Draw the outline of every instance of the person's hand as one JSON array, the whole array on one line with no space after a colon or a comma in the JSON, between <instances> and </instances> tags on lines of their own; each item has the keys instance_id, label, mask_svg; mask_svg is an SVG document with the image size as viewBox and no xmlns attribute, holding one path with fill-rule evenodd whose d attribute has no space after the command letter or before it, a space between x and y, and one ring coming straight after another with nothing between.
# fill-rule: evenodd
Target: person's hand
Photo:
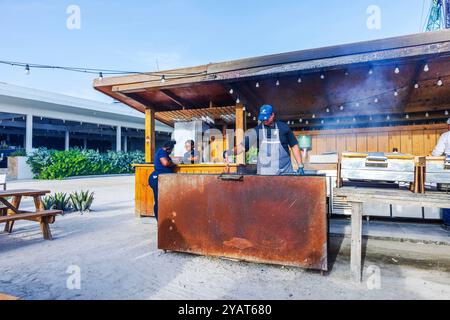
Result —
<instances>
[{"instance_id":1,"label":"person's hand","mask_svg":"<svg viewBox=\"0 0 450 320\"><path fill-rule=\"evenodd\" d=\"M303 175L301 176L305 175L304 169L303 167L299 167L296 172L297 175Z\"/></svg>"}]
</instances>

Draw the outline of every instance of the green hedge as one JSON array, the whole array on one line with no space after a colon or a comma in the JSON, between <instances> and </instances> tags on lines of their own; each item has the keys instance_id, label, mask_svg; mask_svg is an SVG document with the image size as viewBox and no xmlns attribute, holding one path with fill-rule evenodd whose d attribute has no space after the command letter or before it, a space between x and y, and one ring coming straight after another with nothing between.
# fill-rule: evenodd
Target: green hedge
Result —
<instances>
[{"instance_id":1,"label":"green hedge","mask_svg":"<svg viewBox=\"0 0 450 320\"><path fill-rule=\"evenodd\" d=\"M40 148L29 157L27 162L30 166L35 178L48 180L55 179L63 179L68 177L109 174L119 174L132 173L133 169L131 165L137 163L143 163L145 159L144 153L140 151L128 152L115 152L101 153L91 150L72 149L68 151L63 151L49 150L45 148Z\"/></svg>"}]
</instances>

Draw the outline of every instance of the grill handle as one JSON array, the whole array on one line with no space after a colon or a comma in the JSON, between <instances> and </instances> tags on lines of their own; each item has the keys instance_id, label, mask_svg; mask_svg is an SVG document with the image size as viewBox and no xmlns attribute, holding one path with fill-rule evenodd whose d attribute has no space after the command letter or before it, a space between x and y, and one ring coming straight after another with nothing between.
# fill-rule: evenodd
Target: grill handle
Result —
<instances>
[{"instance_id":1,"label":"grill handle","mask_svg":"<svg viewBox=\"0 0 450 320\"><path fill-rule=\"evenodd\" d=\"M244 180L244 176L242 175L223 174L222 174L217 178L223 181L242 181Z\"/></svg>"}]
</instances>

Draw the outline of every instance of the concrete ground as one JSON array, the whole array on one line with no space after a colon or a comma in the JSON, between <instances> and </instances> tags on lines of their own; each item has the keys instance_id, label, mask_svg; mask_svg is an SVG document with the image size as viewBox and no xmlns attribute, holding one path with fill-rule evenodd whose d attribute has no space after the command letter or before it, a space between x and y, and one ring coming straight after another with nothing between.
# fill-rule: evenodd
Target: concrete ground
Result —
<instances>
[{"instance_id":1,"label":"concrete ground","mask_svg":"<svg viewBox=\"0 0 450 320\"><path fill-rule=\"evenodd\" d=\"M163 253L156 248L156 224L153 218L136 219L134 215L134 178L130 176L83 179L60 181L30 181L9 183L8 189L35 188L69 192L82 189L88 189L95 192L94 211L83 215L75 213L57 217L56 222L52 227L54 241L43 241L38 224L30 222L18 222L12 235L0 233L0 293L16 296L25 299L450 299L450 246L443 243L422 243L415 241L395 241L375 236L366 241L364 278L362 284L355 284L349 281L349 240L335 230L344 229L341 222L332 223L333 235L330 240L329 256L331 271L323 276L319 273L300 269L240 262L176 253ZM23 208L33 206L30 199L23 202ZM78 273L80 281L79 290L77 285Z\"/></svg>"}]
</instances>

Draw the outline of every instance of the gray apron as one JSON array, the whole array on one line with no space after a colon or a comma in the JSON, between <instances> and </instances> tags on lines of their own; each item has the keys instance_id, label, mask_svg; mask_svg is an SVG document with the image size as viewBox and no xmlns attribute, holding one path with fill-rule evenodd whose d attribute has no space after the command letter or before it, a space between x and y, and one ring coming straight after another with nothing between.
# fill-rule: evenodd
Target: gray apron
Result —
<instances>
[{"instance_id":1,"label":"gray apron","mask_svg":"<svg viewBox=\"0 0 450 320\"><path fill-rule=\"evenodd\" d=\"M271 129L271 138L267 138L267 133L263 124L262 129L263 135L259 145L257 172L258 175L267 175L271 176L295 174L293 169L290 156L282 145L280 140L278 127L275 122L275 129Z\"/></svg>"}]
</instances>

